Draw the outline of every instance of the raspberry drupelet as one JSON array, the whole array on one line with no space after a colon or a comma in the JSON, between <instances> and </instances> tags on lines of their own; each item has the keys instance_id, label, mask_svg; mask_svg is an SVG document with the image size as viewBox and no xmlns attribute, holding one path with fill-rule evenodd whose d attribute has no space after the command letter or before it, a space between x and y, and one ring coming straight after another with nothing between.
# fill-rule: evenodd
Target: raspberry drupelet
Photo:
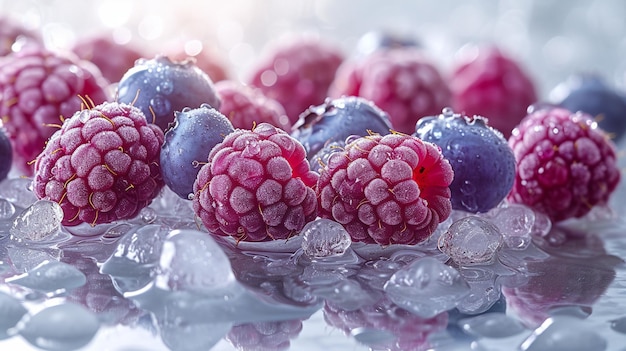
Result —
<instances>
[{"instance_id":1,"label":"raspberry drupelet","mask_svg":"<svg viewBox=\"0 0 626 351\"><path fill-rule=\"evenodd\" d=\"M594 205L607 203L610 195L618 185L620 178L620 171L617 165L615 148L607 135L599 128L590 115L579 112L575 113L563 108L544 108L530 113L513 131L509 143L515 155L517 172L512 190L508 196L510 202L524 204L548 215L554 223L573 217L581 217L588 213Z\"/></svg>"},{"instance_id":2,"label":"raspberry drupelet","mask_svg":"<svg viewBox=\"0 0 626 351\"><path fill-rule=\"evenodd\" d=\"M239 241L265 241L290 238L295 235L310 221L317 217L317 204L313 188L317 181L318 175L309 169L304 148L299 142L280 129L268 123L261 123L252 130L238 129L225 137L223 142L214 147L208 157L208 163L202 167L194 183L193 209L204 225L212 234L233 237Z\"/></svg>"},{"instance_id":3,"label":"raspberry drupelet","mask_svg":"<svg viewBox=\"0 0 626 351\"><path fill-rule=\"evenodd\" d=\"M451 213L451 192L449 187L453 178L453 171L448 161L444 159L438 146L409 135L400 134L374 135L358 138L347 144L344 151L333 153L330 157L327 164L321 171L316 190L318 194L320 217L333 219L342 224L350 235L353 241L385 245L394 244L416 244L425 240L433 233L439 223L445 220Z\"/></svg>"},{"instance_id":4,"label":"raspberry drupelet","mask_svg":"<svg viewBox=\"0 0 626 351\"><path fill-rule=\"evenodd\" d=\"M160 149L164 139L163 132L156 125L148 124L144 115L138 108L129 105L112 102L108 102L75 113L71 118L65 120L61 128L52 135L43 151L37 158L33 183L33 189L36 196L41 199L45 198L59 203L64 212L63 225L72 226L85 222L94 225L134 217L157 196L163 186L158 162Z\"/></svg>"}]
</instances>

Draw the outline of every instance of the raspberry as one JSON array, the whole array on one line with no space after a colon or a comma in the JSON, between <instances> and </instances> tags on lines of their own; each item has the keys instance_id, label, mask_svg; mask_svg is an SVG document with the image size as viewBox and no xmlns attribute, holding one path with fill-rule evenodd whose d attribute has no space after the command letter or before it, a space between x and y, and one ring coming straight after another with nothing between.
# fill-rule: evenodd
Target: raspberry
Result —
<instances>
[{"instance_id":1,"label":"raspberry","mask_svg":"<svg viewBox=\"0 0 626 351\"><path fill-rule=\"evenodd\" d=\"M268 98L258 89L232 81L224 80L215 84L215 88L218 95L221 99L222 103L219 109L231 122L235 128L250 129L256 124L263 123L269 123L286 131L291 130L291 124L281 104L275 100Z\"/></svg>"},{"instance_id":2,"label":"raspberry","mask_svg":"<svg viewBox=\"0 0 626 351\"><path fill-rule=\"evenodd\" d=\"M327 96L328 89L335 76L336 71L343 59L342 53L335 47L318 39L310 37L300 37L281 42L271 50L269 54L259 62L253 72L250 84L259 88L267 96L276 100L284 107L291 124L295 123L301 113L306 110L309 106L322 104Z\"/></svg>"},{"instance_id":3,"label":"raspberry","mask_svg":"<svg viewBox=\"0 0 626 351\"><path fill-rule=\"evenodd\" d=\"M4 56L11 53L13 44L20 41L21 39L25 39L37 43L41 44L41 39L39 34L26 28L17 21L11 17L3 15L0 15L0 56Z\"/></svg>"},{"instance_id":4,"label":"raspberry","mask_svg":"<svg viewBox=\"0 0 626 351\"><path fill-rule=\"evenodd\" d=\"M135 61L144 56L141 52L129 44L123 44L116 42L111 33L101 33L99 34L82 38L73 46L72 51L81 59L92 62L99 68L103 75L109 82L114 83L118 82L122 77L126 71L133 67Z\"/></svg>"},{"instance_id":5,"label":"raspberry","mask_svg":"<svg viewBox=\"0 0 626 351\"><path fill-rule=\"evenodd\" d=\"M105 89L106 83L95 66L85 61L80 61L73 56L58 54L37 45L25 47L23 50L15 52L0 59L0 113L13 146L14 161L19 170L28 175L32 174L33 169L29 162L33 161L43 149L46 141L55 131L49 125L58 125L64 117L72 116L75 112L85 107L85 99L97 104L107 100Z\"/></svg>"},{"instance_id":6,"label":"raspberry","mask_svg":"<svg viewBox=\"0 0 626 351\"><path fill-rule=\"evenodd\" d=\"M156 197L163 186L158 162L160 149L164 139L163 132L155 125L148 125L142 112L133 106L114 102L108 102L76 113L64 122L61 128L52 135L43 152L39 155L35 164L35 174L33 185L35 195L39 198L45 198L59 203L64 213L63 225L72 226L85 222L93 225L131 218L135 216Z\"/></svg>"},{"instance_id":7,"label":"raspberry","mask_svg":"<svg viewBox=\"0 0 626 351\"><path fill-rule=\"evenodd\" d=\"M573 217L580 217L589 212L592 207L598 204L606 204L610 195L615 189L620 179L620 172L616 162L615 148L605 133L597 125L589 115L582 113L574 113L562 108L547 108L531 112L513 131L509 143L515 155L517 172L512 190L508 197L509 202L522 203L549 216L553 222L559 221Z\"/></svg>"},{"instance_id":8,"label":"raspberry","mask_svg":"<svg viewBox=\"0 0 626 351\"><path fill-rule=\"evenodd\" d=\"M503 133L507 139L510 135L512 130L526 114L528 106L537 101L534 84L530 78L515 61L504 54L496 47L488 47L470 52L457 61L449 83L453 96L453 109L468 116L479 115L488 118L490 125Z\"/></svg>"},{"instance_id":9,"label":"raspberry","mask_svg":"<svg viewBox=\"0 0 626 351\"><path fill-rule=\"evenodd\" d=\"M422 53L419 49L408 47L384 50L376 52L361 60L354 62L348 62L340 67L335 80L329 91L329 96L336 97L344 95L360 96L371 101L390 115L392 126L398 131L409 134L414 132L416 123L419 118L438 114L443 108L451 105L451 95L450 90L437 69Z\"/></svg>"},{"instance_id":10,"label":"raspberry","mask_svg":"<svg viewBox=\"0 0 626 351\"><path fill-rule=\"evenodd\" d=\"M439 223L447 218L451 212L450 187L453 177L452 169L448 161L444 159L439 148L435 145L412 136L400 134L390 134L385 136L375 135L358 138L346 145L345 151L333 153L330 157L328 163L321 171L316 191L319 197L320 217L333 219L342 224L351 236L352 240L383 245L394 244L416 244L425 240L433 233Z\"/></svg>"},{"instance_id":11,"label":"raspberry","mask_svg":"<svg viewBox=\"0 0 626 351\"><path fill-rule=\"evenodd\" d=\"M299 232L306 223L316 218L317 203L313 189L318 177L316 173L310 171L303 146L285 132L267 123L261 123L253 130L238 129L225 137L223 142L215 146L209 155L207 164L202 167L194 183L194 193L193 206L196 213L210 232L217 235L234 237L239 241L264 241L289 238Z\"/></svg>"}]
</instances>

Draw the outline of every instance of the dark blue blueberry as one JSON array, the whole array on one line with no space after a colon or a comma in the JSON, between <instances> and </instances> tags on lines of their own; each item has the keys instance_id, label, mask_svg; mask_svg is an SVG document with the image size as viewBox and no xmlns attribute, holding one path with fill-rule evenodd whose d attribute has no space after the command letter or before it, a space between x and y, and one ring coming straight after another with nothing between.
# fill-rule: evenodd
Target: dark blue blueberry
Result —
<instances>
[{"instance_id":1,"label":"dark blue blueberry","mask_svg":"<svg viewBox=\"0 0 626 351\"><path fill-rule=\"evenodd\" d=\"M515 177L515 159L512 151L501 133L486 125L485 119L478 116L470 118L455 114L449 109L445 109L443 115L432 117L424 117L417 122L415 135L423 140L437 144L442 150L443 156L448 159L454 172L454 178L450 187L452 208L474 213L485 212L497 206L511 190Z\"/></svg>"},{"instance_id":2,"label":"dark blue blueberry","mask_svg":"<svg viewBox=\"0 0 626 351\"><path fill-rule=\"evenodd\" d=\"M344 141L351 135L365 136L372 132L384 135L389 133L392 127L388 115L368 100L358 97L344 97L332 100L328 99L323 105L313 106L300 115L299 119L294 126L292 136L302 143L307 152L307 157L310 161L312 156L322 149L326 144Z\"/></svg>"},{"instance_id":3,"label":"dark blue blueberry","mask_svg":"<svg viewBox=\"0 0 626 351\"><path fill-rule=\"evenodd\" d=\"M174 122L170 129L165 133L165 141L160 154L160 165L163 178L167 186L182 198L188 199L189 194L193 193L193 184L203 163L207 162L209 153L214 146L223 141L224 137L235 130L229 120L217 110L205 104L195 109L185 109L181 112L176 112Z\"/></svg>"},{"instance_id":4,"label":"dark blue blueberry","mask_svg":"<svg viewBox=\"0 0 626 351\"><path fill-rule=\"evenodd\" d=\"M408 47L420 47L421 45L415 37L409 34L378 30L374 30L366 33L358 40L356 49L359 56L367 56L379 50Z\"/></svg>"},{"instance_id":5,"label":"dark blue blueberry","mask_svg":"<svg viewBox=\"0 0 626 351\"><path fill-rule=\"evenodd\" d=\"M127 71L118 84L117 101L132 104L142 110L149 122L153 122L165 131L174 118L174 111L180 111L186 107L195 108L205 103L217 109L220 107L220 100L216 93L212 82L208 75L199 69L192 60L174 62L165 56L157 56L151 60L141 59L136 62L134 67Z\"/></svg>"},{"instance_id":6,"label":"dark blue blueberry","mask_svg":"<svg viewBox=\"0 0 626 351\"><path fill-rule=\"evenodd\" d=\"M10 171L12 164L12 147L10 141L5 132L3 128L0 128L0 181L5 179Z\"/></svg>"},{"instance_id":7,"label":"dark blue blueberry","mask_svg":"<svg viewBox=\"0 0 626 351\"><path fill-rule=\"evenodd\" d=\"M567 80L556 87L551 93L553 102L573 112L582 111L596 117L597 122L599 127L614 137L614 140L618 140L623 136L626 131L626 100L624 96L606 84L606 83L600 76L591 74L573 75Z\"/></svg>"}]
</instances>

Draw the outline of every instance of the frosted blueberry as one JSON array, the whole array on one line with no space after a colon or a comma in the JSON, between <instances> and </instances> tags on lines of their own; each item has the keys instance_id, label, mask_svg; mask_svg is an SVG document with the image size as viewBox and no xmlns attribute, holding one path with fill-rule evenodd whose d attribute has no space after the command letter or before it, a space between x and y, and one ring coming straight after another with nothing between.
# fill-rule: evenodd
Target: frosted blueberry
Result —
<instances>
[{"instance_id":1,"label":"frosted blueberry","mask_svg":"<svg viewBox=\"0 0 626 351\"><path fill-rule=\"evenodd\" d=\"M340 223L327 219L318 219L305 225L301 233L303 235L302 248L306 255L313 258L318 258L336 256L342 256L351 244L351 237Z\"/></svg>"},{"instance_id":2,"label":"frosted blueberry","mask_svg":"<svg viewBox=\"0 0 626 351\"><path fill-rule=\"evenodd\" d=\"M391 301L403 308L408 310L424 318L431 318L442 312L449 310L457 306L461 299L468 295L470 291L470 287L457 270L444 264L432 257L425 257L414 261L393 274L384 286L384 290Z\"/></svg>"},{"instance_id":3,"label":"frosted blueberry","mask_svg":"<svg viewBox=\"0 0 626 351\"><path fill-rule=\"evenodd\" d=\"M496 254L503 242L503 238L497 227L488 221L476 216L468 216L457 221L452 224L446 233L439 238L438 246L441 251L449 256L455 262L460 265L488 264L493 262Z\"/></svg>"}]
</instances>

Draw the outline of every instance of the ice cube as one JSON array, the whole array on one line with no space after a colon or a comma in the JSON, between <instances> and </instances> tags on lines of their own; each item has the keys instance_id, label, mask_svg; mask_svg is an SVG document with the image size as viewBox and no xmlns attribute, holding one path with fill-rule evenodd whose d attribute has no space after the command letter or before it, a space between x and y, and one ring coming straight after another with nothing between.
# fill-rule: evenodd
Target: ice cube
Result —
<instances>
[{"instance_id":1,"label":"ice cube","mask_svg":"<svg viewBox=\"0 0 626 351\"><path fill-rule=\"evenodd\" d=\"M8 255L12 265L16 271L24 273L35 268L36 267L47 261L58 261L60 257L61 251L53 248L32 248L20 246L11 246L7 248Z\"/></svg>"},{"instance_id":2,"label":"ice cube","mask_svg":"<svg viewBox=\"0 0 626 351\"><path fill-rule=\"evenodd\" d=\"M470 293L458 304L457 309L463 313L473 315L482 313L488 310L500 299L501 295L500 285L497 280L498 276L492 269L491 266L472 266L470 267L461 267L459 271L461 275L470 286Z\"/></svg>"},{"instance_id":3,"label":"ice cube","mask_svg":"<svg viewBox=\"0 0 626 351\"><path fill-rule=\"evenodd\" d=\"M174 323L166 323L159 321L160 336L163 341L171 350L178 351L186 351L209 350L225 336L232 327L232 323L223 322L211 323L186 324Z\"/></svg>"},{"instance_id":4,"label":"ice cube","mask_svg":"<svg viewBox=\"0 0 626 351\"><path fill-rule=\"evenodd\" d=\"M0 340L9 338L18 332L14 328L27 312L26 308L15 298L0 291L0 316L2 316L0 319Z\"/></svg>"},{"instance_id":5,"label":"ice cube","mask_svg":"<svg viewBox=\"0 0 626 351\"><path fill-rule=\"evenodd\" d=\"M397 271L384 286L384 290L391 301L423 318L431 318L442 312L449 310L457 306L460 301L470 293L470 287L457 270L442 263L432 257L424 257L417 260Z\"/></svg>"},{"instance_id":6,"label":"ice cube","mask_svg":"<svg viewBox=\"0 0 626 351\"><path fill-rule=\"evenodd\" d=\"M76 304L66 303L45 308L41 311L33 316L25 322L23 328L19 331L20 335L30 343L35 346L45 350L58 351L72 350L80 348L88 344L99 329L99 323L97 317L83 307Z\"/></svg>"},{"instance_id":7,"label":"ice cube","mask_svg":"<svg viewBox=\"0 0 626 351\"><path fill-rule=\"evenodd\" d=\"M342 256L351 244L351 240L350 236L343 226L337 222L327 219L317 219L317 220L307 223L300 233L303 235L302 248L306 255L313 258L319 258L335 256Z\"/></svg>"},{"instance_id":8,"label":"ice cube","mask_svg":"<svg viewBox=\"0 0 626 351\"><path fill-rule=\"evenodd\" d=\"M460 265L471 265L492 263L495 259L497 253L503 242L503 238L500 232L496 226L485 219L475 216L469 216L456 221L450 226L449 230L440 237L438 244L439 249L446 254L456 263Z\"/></svg>"},{"instance_id":9,"label":"ice cube","mask_svg":"<svg viewBox=\"0 0 626 351\"><path fill-rule=\"evenodd\" d=\"M56 202L45 200L38 200L21 213L14 221L10 230L11 238L17 241L25 240L38 242L50 240L59 232L61 226L61 222L63 218L63 212L60 206Z\"/></svg>"},{"instance_id":10,"label":"ice cube","mask_svg":"<svg viewBox=\"0 0 626 351\"><path fill-rule=\"evenodd\" d=\"M67 291L82 286L86 283L86 277L82 272L73 266L62 262L54 261L44 261L43 263L26 273L17 276L6 278L4 282L15 284L43 292L54 292L60 290Z\"/></svg>"},{"instance_id":11,"label":"ice cube","mask_svg":"<svg viewBox=\"0 0 626 351\"><path fill-rule=\"evenodd\" d=\"M31 189L32 184L32 180L27 178L11 178L0 182L0 197L9 201L15 205L22 208L27 208L38 200Z\"/></svg>"},{"instance_id":12,"label":"ice cube","mask_svg":"<svg viewBox=\"0 0 626 351\"><path fill-rule=\"evenodd\" d=\"M155 279L156 286L161 289L175 291L184 290L202 292L208 292L225 287L234 282L235 278L228 258L217 243L208 233L195 230L185 229L187 230L175 230L170 233L164 242L159 262L158 273Z\"/></svg>"},{"instance_id":13,"label":"ice cube","mask_svg":"<svg viewBox=\"0 0 626 351\"><path fill-rule=\"evenodd\" d=\"M607 341L592 328L576 317L562 316L555 316L545 320L520 346L520 351L541 351L546 350L561 351L582 351L595 350L599 351L606 350L607 346Z\"/></svg>"},{"instance_id":14,"label":"ice cube","mask_svg":"<svg viewBox=\"0 0 626 351\"><path fill-rule=\"evenodd\" d=\"M479 337L492 338L505 338L522 333L525 329L523 325L517 320L510 317L503 313L492 312L479 315L474 317L461 319L458 323L463 330L468 333Z\"/></svg>"},{"instance_id":15,"label":"ice cube","mask_svg":"<svg viewBox=\"0 0 626 351\"><path fill-rule=\"evenodd\" d=\"M525 206L517 204L509 204L508 206L495 209L489 212L493 212L491 222L498 228L504 239L506 246L511 249L523 250L527 248L531 241L531 234L535 220L535 212L531 209Z\"/></svg>"},{"instance_id":16,"label":"ice cube","mask_svg":"<svg viewBox=\"0 0 626 351\"><path fill-rule=\"evenodd\" d=\"M4 221L9 219L12 218L16 211L16 209L14 205L9 201L3 198L0 198L0 221Z\"/></svg>"}]
</instances>

